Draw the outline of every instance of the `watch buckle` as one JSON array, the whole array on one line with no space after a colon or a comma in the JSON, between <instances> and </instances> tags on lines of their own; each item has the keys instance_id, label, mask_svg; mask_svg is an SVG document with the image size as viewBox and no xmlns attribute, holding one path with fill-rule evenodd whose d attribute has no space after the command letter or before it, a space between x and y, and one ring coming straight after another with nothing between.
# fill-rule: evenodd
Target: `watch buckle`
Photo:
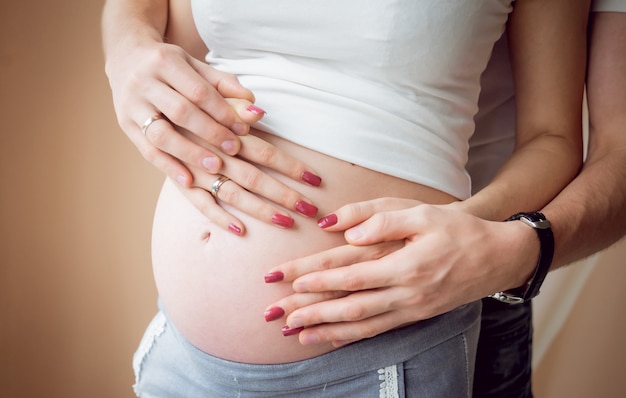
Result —
<instances>
[{"instance_id":1,"label":"watch buckle","mask_svg":"<svg viewBox=\"0 0 626 398\"><path fill-rule=\"evenodd\" d=\"M489 297L504 303L511 304L520 304L524 302L524 298L509 293L503 292L498 292L488 296Z\"/></svg>"}]
</instances>

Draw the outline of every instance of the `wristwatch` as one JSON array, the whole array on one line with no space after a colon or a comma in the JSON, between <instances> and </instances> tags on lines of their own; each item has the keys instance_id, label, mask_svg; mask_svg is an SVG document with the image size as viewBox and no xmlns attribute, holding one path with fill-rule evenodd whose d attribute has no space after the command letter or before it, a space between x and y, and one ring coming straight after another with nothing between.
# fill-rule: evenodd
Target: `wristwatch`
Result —
<instances>
[{"instance_id":1,"label":"wristwatch","mask_svg":"<svg viewBox=\"0 0 626 398\"><path fill-rule=\"evenodd\" d=\"M533 228L537 234L540 245L539 259L533 274L527 282L523 286L504 292L500 292L490 295L491 298L510 304L520 304L530 300L539 294L541 285L550 269L554 252L554 239L550 223L542 213L538 212L530 213L518 213L508 218L506 221L513 221L518 220Z\"/></svg>"}]
</instances>

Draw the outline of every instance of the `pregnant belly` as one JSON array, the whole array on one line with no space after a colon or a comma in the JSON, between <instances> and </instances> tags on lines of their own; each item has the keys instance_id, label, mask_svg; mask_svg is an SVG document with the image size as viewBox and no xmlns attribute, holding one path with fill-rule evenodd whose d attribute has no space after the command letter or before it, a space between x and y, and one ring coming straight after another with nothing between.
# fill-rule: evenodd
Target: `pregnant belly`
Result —
<instances>
[{"instance_id":1,"label":"pregnant belly","mask_svg":"<svg viewBox=\"0 0 626 398\"><path fill-rule=\"evenodd\" d=\"M247 232L244 237L238 237L215 226L190 204L171 182L165 181L156 210L153 231L153 264L155 279L162 304L175 325L192 344L209 354L228 360L250 363L284 363L313 357L333 350L331 345L301 346L295 336L284 337L281 332L282 322L278 321L266 323L263 315L267 306L292 292L289 283L265 285L263 277L269 269L280 263L346 243L342 234L322 231L317 225L315 220L292 214L297 223L288 231L256 220L232 209L228 209L246 224ZM365 169L307 150L274 137L263 136L278 146L310 164L325 179L321 188L306 187L283 179L311 199L320 209L319 215L325 215L346 203L386 196L407 197L433 203L448 202L455 199L436 190Z\"/></svg>"}]
</instances>

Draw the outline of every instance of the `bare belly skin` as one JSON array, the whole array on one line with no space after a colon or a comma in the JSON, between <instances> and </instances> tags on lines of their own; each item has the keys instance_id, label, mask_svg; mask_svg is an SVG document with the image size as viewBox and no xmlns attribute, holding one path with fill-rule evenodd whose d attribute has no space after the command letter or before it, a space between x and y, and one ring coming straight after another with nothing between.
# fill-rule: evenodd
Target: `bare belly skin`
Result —
<instances>
[{"instance_id":1,"label":"bare belly skin","mask_svg":"<svg viewBox=\"0 0 626 398\"><path fill-rule=\"evenodd\" d=\"M331 345L301 346L296 337L284 337L281 332L282 321L266 323L263 314L268 305L292 292L289 284L266 284L263 277L272 267L286 261L344 244L343 234L325 232L318 227L315 219L306 218L296 213L291 216L297 221L292 229L286 230L253 219L233 209L229 209L246 224L247 232L244 237L238 237L213 225L185 199L171 181L165 181L156 210L153 232L153 265L155 278L161 301L175 325L192 344L209 354L232 361L269 364L290 362L310 358L334 350ZM319 217L327 215L342 205L353 202L388 196L412 198L431 203L446 203L456 199L434 189L359 167L301 147L276 137L256 132L260 136L312 166L323 178L323 185L317 189L276 176L308 197L319 207Z\"/></svg>"}]
</instances>

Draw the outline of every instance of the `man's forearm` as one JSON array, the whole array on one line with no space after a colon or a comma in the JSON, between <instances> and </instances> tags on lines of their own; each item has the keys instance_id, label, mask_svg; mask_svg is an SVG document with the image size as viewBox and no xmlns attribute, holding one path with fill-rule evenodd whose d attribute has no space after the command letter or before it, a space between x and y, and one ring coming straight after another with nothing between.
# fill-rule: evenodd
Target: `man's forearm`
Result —
<instances>
[{"instance_id":1,"label":"man's forearm","mask_svg":"<svg viewBox=\"0 0 626 398\"><path fill-rule=\"evenodd\" d=\"M626 13L594 13L592 17L587 86L590 126L590 140L587 160L579 176L543 210L552 223L556 241L556 250L553 265L553 269L590 255L611 245L626 234Z\"/></svg>"},{"instance_id":2,"label":"man's forearm","mask_svg":"<svg viewBox=\"0 0 626 398\"><path fill-rule=\"evenodd\" d=\"M554 200L542 211L551 222L555 237L555 254L552 267L554 269L585 257L606 248L621 238L626 232L626 147L621 150L615 150L598 161L587 163L579 176Z\"/></svg>"},{"instance_id":3,"label":"man's forearm","mask_svg":"<svg viewBox=\"0 0 626 398\"><path fill-rule=\"evenodd\" d=\"M114 48L120 47L125 42L131 43L148 38L155 40L162 40L166 28L168 17L168 0L107 0L103 9L102 24L103 47L107 60Z\"/></svg>"}]
</instances>

